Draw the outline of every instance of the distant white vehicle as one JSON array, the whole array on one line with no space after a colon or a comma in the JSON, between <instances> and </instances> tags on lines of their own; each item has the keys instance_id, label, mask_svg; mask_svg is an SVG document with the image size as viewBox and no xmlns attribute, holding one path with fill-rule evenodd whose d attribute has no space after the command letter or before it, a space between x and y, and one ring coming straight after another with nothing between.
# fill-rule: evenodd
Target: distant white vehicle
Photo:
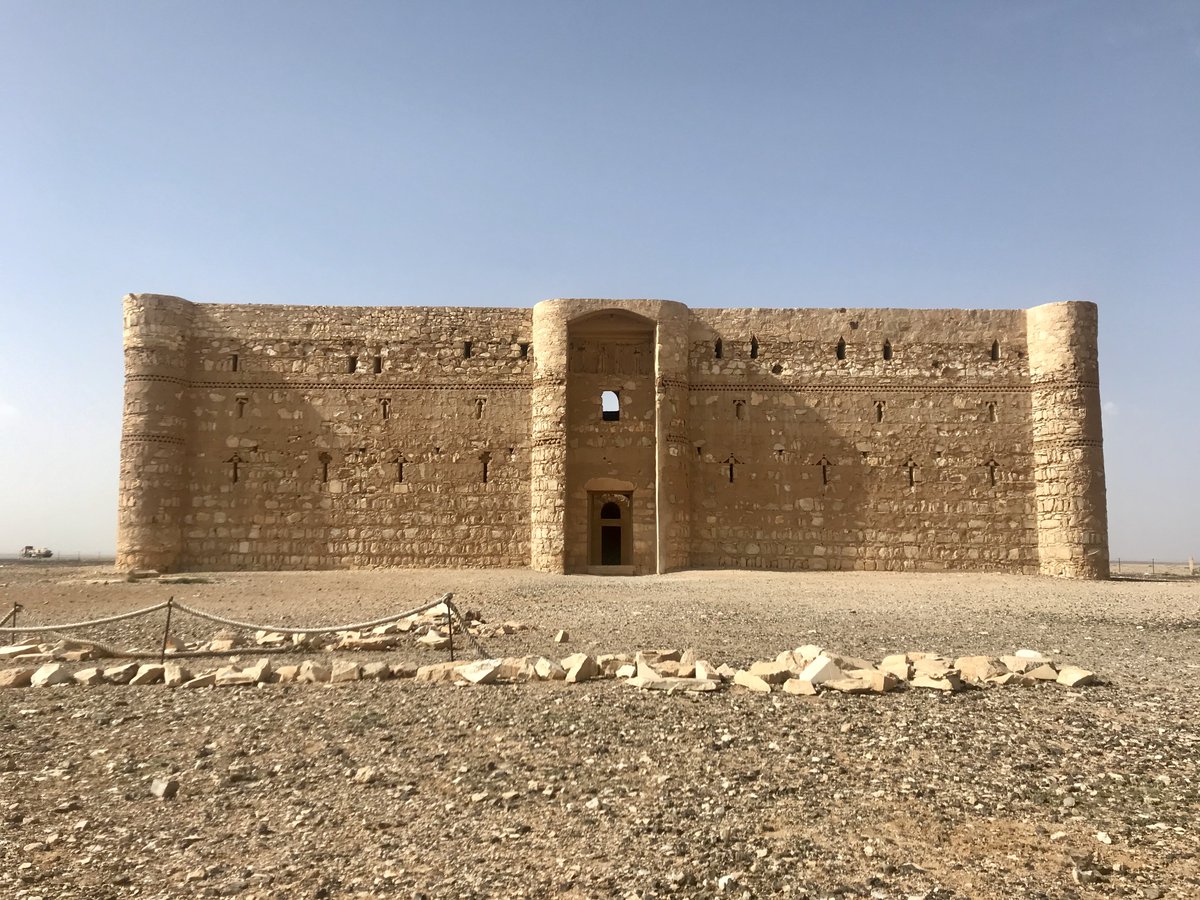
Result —
<instances>
[{"instance_id":1,"label":"distant white vehicle","mask_svg":"<svg viewBox=\"0 0 1200 900\"><path fill-rule=\"evenodd\" d=\"M44 559L53 557L53 552L47 548L38 548L31 545L26 545L21 550L19 556L26 559Z\"/></svg>"}]
</instances>

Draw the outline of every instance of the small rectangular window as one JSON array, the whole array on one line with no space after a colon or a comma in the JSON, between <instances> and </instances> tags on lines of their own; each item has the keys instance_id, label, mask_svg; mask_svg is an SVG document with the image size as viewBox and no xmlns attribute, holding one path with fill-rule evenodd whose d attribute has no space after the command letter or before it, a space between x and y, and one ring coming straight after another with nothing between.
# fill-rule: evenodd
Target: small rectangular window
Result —
<instances>
[{"instance_id":1,"label":"small rectangular window","mask_svg":"<svg viewBox=\"0 0 1200 900\"><path fill-rule=\"evenodd\" d=\"M356 372L358 360L357 356L352 355L347 358L347 373L352 374Z\"/></svg>"},{"instance_id":2,"label":"small rectangular window","mask_svg":"<svg viewBox=\"0 0 1200 900\"><path fill-rule=\"evenodd\" d=\"M528 359L530 344L526 342L522 342L518 344L519 350L519 354L521 359Z\"/></svg>"},{"instance_id":3,"label":"small rectangular window","mask_svg":"<svg viewBox=\"0 0 1200 900\"><path fill-rule=\"evenodd\" d=\"M373 361L373 370L375 374L380 374L382 371L382 357L379 355L375 355Z\"/></svg>"},{"instance_id":4,"label":"small rectangular window","mask_svg":"<svg viewBox=\"0 0 1200 900\"><path fill-rule=\"evenodd\" d=\"M235 353L231 357L231 371L235 372L239 372L239 355Z\"/></svg>"},{"instance_id":5,"label":"small rectangular window","mask_svg":"<svg viewBox=\"0 0 1200 900\"><path fill-rule=\"evenodd\" d=\"M463 359L471 358L473 353L473 345L472 341L463 341Z\"/></svg>"}]
</instances>

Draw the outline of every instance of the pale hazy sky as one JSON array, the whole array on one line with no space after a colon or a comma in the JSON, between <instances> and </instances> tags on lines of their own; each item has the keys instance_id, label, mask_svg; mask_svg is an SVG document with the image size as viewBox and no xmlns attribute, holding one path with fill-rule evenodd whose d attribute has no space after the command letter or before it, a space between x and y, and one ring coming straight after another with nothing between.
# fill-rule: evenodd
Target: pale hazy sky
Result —
<instances>
[{"instance_id":1,"label":"pale hazy sky","mask_svg":"<svg viewBox=\"0 0 1200 900\"><path fill-rule=\"evenodd\" d=\"M554 296L670 297L697 306L1025 307L1066 298L1098 302L1112 556L1186 559L1200 544L1200 2L652 2L228 2L0 0L0 552L31 542L67 551L114 548L122 371L120 298L127 292L163 292L199 301L526 306Z\"/></svg>"}]
</instances>

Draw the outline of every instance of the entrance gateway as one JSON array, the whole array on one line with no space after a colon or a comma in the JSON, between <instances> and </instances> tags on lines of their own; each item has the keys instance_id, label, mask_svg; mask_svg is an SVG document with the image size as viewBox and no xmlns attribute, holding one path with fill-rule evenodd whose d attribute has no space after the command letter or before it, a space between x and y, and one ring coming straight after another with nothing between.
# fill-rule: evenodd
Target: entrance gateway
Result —
<instances>
[{"instance_id":1,"label":"entrance gateway","mask_svg":"<svg viewBox=\"0 0 1200 900\"><path fill-rule=\"evenodd\" d=\"M589 491L589 543L588 570L590 574L616 575L621 574L633 574L631 513L633 502L631 492Z\"/></svg>"}]
</instances>

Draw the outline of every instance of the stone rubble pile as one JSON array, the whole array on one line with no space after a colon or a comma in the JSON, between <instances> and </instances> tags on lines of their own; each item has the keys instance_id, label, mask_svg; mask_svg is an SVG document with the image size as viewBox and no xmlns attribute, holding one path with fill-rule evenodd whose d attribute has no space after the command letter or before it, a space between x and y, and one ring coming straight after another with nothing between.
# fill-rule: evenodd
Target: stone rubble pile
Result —
<instances>
[{"instance_id":1,"label":"stone rubble pile","mask_svg":"<svg viewBox=\"0 0 1200 900\"><path fill-rule=\"evenodd\" d=\"M543 655L443 662L418 667L377 661L361 664L352 660L313 661L275 666L267 656L248 666L232 664L204 672L194 672L178 662L146 663L129 662L108 667L88 667L72 672L60 661L0 670L0 687L46 687L69 684L163 685L185 688L247 686L277 683L332 683L409 678L421 683L475 685L559 680L569 684L601 679L618 679L634 688L669 692L708 692L731 686L758 693L780 692L808 696L827 691L855 694L884 693L901 689L924 689L953 693L969 686L1032 685L1049 681L1067 687L1080 687L1096 683L1096 673L1071 665L1061 665L1038 651L1023 649L1005 657L961 656L953 659L926 652L893 653L879 662L837 654L814 645L805 645L737 669L726 664L715 666L692 650L663 649L641 651L633 655L576 653L557 661Z\"/></svg>"},{"instance_id":2,"label":"stone rubble pile","mask_svg":"<svg viewBox=\"0 0 1200 900\"><path fill-rule=\"evenodd\" d=\"M306 634L294 634L262 630L255 632L252 638L235 630L221 629L208 641L183 641L171 635L166 640L166 654L189 652L232 653L257 647L275 651L294 650L298 652L321 651L388 651L412 641L421 648L440 651L449 649L451 641L448 607L443 602L423 612L369 629ZM30 643L0 647L0 662L79 662L118 658L129 655L96 642L64 638L54 643ZM530 624L513 621L486 623L478 612L469 610L462 613L468 634L483 639L510 635L534 629ZM453 633L461 637L462 627L457 621Z\"/></svg>"}]
</instances>

